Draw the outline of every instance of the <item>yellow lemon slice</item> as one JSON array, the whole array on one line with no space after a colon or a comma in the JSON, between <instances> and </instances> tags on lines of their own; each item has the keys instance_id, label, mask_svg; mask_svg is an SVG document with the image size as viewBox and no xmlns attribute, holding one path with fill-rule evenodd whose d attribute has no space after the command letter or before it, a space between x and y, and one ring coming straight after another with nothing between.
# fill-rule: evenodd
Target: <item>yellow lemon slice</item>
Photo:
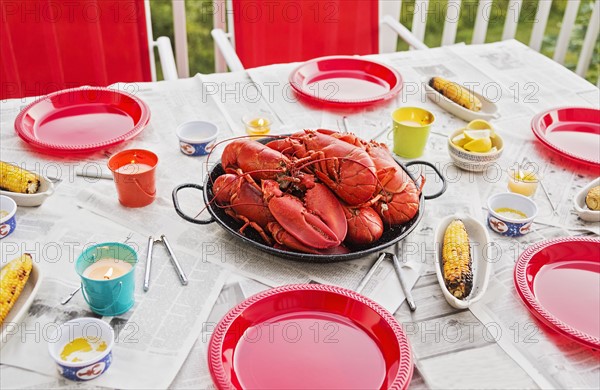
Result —
<instances>
[{"instance_id":1,"label":"yellow lemon slice","mask_svg":"<svg viewBox=\"0 0 600 390\"><path fill-rule=\"evenodd\" d=\"M488 138L492 137L492 131L488 129L484 130L470 130L466 129L463 133L466 139L470 141L484 138Z\"/></svg>"},{"instance_id":2,"label":"yellow lemon slice","mask_svg":"<svg viewBox=\"0 0 600 390\"><path fill-rule=\"evenodd\" d=\"M495 137L495 132L493 126L488 122L484 120L480 119L477 119L472 121L467 125L466 129L471 130L489 130L491 133L490 137L493 138Z\"/></svg>"},{"instance_id":3,"label":"yellow lemon slice","mask_svg":"<svg viewBox=\"0 0 600 390\"><path fill-rule=\"evenodd\" d=\"M470 141L464 145L464 149L473 152L484 153L489 152L492 148L492 143L490 137L486 137L484 138L478 138Z\"/></svg>"},{"instance_id":4,"label":"yellow lemon slice","mask_svg":"<svg viewBox=\"0 0 600 390\"><path fill-rule=\"evenodd\" d=\"M488 122L484 120L481 119L477 119L472 121L467 125L467 129L478 130L487 130L485 129L492 130L493 126Z\"/></svg>"},{"instance_id":5,"label":"yellow lemon slice","mask_svg":"<svg viewBox=\"0 0 600 390\"><path fill-rule=\"evenodd\" d=\"M460 134L451 139L452 143L461 148L469 141L464 135L465 134Z\"/></svg>"}]
</instances>

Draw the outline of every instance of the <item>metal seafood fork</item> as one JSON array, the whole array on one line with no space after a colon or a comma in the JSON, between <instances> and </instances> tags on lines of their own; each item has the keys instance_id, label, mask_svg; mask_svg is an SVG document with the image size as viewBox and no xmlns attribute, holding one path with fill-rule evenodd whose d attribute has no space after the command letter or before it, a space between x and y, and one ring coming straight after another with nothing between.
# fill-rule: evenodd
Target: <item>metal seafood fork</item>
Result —
<instances>
[{"instance_id":1,"label":"metal seafood fork","mask_svg":"<svg viewBox=\"0 0 600 390\"><path fill-rule=\"evenodd\" d=\"M165 235L163 234L160 238L156 240L151 236L149 236L148 243L148 248L147 252L145 274L143 287L144 291L148 291L150 287L150 279L152 263L152 255L154 243L164 243L165 246L169 254L171 262L175 268L180 280L182 285L188 285L188 280L186 275L176 257L176 256Z\"/></svg>"}]
</instances>

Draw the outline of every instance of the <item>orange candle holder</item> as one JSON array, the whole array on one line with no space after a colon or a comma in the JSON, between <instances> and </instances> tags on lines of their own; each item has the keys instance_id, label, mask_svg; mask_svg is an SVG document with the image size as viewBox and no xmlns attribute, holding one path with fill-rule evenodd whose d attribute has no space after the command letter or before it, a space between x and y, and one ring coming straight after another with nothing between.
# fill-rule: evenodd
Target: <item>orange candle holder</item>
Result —
<instances>
[{"instance_id":1,"label":"orange candle holder","mask_svg":"<svg viewBox=\"0 0 600 390\"><path fill-rule=\"evenodd\" d=\"M156 167L158 163L158 159L157 155L150 151L142 149L131 149L119 152L110 158L108 162L108 167L111 171L115 182L118 195L119 202L126 207L143 207L152 203L156 197L155 178Z\"/></svg>"}]
</instances>

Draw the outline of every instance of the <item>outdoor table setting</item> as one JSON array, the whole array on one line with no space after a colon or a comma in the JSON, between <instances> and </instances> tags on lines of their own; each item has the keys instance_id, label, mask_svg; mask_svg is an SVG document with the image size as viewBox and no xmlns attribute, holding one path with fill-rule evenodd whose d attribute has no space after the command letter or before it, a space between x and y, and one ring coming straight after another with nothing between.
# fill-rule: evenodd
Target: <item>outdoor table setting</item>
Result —
<instances>
[{"instance_id":1,"label":"outdoor table setting","mask_svg":"<svg viewBox=\"0 0 600 390\"><path fill-rule=\"evenodd\" d=\"M463 45L368 56L337 56L162 82L113 84L107 88L82 87L38 97L2 101L0 109L0 173L2 317L0 381L2 388L35 387L184 388L600 388L600 92L594 85L515 40L479 45Z\"/></svg>"}]
</instances>

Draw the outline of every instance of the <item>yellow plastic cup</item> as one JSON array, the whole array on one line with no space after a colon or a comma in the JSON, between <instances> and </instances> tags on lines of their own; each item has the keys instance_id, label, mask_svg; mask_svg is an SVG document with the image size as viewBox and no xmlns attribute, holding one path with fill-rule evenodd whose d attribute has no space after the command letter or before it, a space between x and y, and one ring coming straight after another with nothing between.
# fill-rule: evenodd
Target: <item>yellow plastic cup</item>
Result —
<instances>
[{"instance_id":1,"label":"yellow plastic cup","mask_svg":"<svg viewBox=\"0 0 600 390\"><path fill-rule=\"evenodd\" d=\"M393 141L394 145L393 150L396 155L406 158L417 158L423 154L429 135L431 127L435 120L435 116L430 112L424 109L416 107L403 107L395 110L392 114L393 126Z\"/></svg>"}]
</instances>

